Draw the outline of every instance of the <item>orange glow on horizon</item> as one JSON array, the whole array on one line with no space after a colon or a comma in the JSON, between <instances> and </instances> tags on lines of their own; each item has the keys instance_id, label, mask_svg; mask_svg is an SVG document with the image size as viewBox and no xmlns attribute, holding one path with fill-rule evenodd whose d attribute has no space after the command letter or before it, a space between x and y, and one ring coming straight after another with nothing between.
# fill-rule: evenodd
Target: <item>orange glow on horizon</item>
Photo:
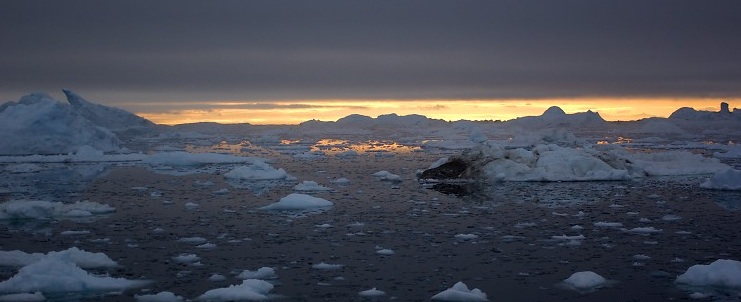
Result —
<instances>
[{"instance_id":1,"label":"orange glow on horizon","mask_svg":"<svg viewBox=\"0 0 741 302\"><path fill-rule=\"evenodd\" d=\"M466 120L508 120L525 116L538 116L551 106L558 106L567 113L585 112L589 110L597 112L607 121L628 121L651 117L667 117L673 112L682 107L690 107L700 110L718 111L722 101L730 102L733 109L733 100L707 99L559 99L537 100L347 100L317 100L254 102L243 102L233 101L177 103L178 108L163 112L137 112L137 114L156 123L169 125L200 122L235 123L248 123L258 125L283 125L298 124L307 120L334 121L352 114L358 114L374 117L381 115L394 113L400 115L420 114L432 118L449 121Z\"/></svg>"}]
</instances>

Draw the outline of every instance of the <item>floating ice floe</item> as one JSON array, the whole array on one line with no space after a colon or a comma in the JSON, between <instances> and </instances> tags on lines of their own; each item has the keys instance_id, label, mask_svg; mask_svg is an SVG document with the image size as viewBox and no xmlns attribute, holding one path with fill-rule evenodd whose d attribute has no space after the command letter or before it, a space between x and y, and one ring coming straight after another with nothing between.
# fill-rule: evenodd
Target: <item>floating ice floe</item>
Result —
<instances>
[{"instance_id":1,"label":"floating ice floe","mask_svg":"<svg viewBox=\"0 0 741 302\"><path fill-rule=\"evenodd\" d=\"M389 172L387 171L379 171L375 173L372 175L379 179L384 181L388 181L397 182L402 180L400 176Z\"/></svg>"},{"instance_id":2,"label":"floating ice floe","mask_svg":"<svg viewBox=\"0 0 741 302\"><path fill-rule=\"evenodd\" d=\"M112 261L106 255L87 253L83 251L70 249L70 250L54 253L50 253L38 260L20 268L17 274L7 280L0 282L0 294L30 293L32 292L53 293L76 292L82 294L89 294L95 292L119 291L125 289L143 286L151 282L144 280L130 280L122 278L101 277L90 274L74 262L80 262L85 266L100 266L109 267ZM92 256L89 260L81 258Z\"/></svg>"},{"instance_id":3,"label":"floating ice floe","mask_svg":"<svg viewBox=\"0 0 741 302\"><path fill-rule=\"evenodd\" d=\"M340 269L344 267L344 265L340 264L331 264L323 262L320 262L320 263L312 265L312 268L322 270L336 270Z\"/></svg>"},{"instance_id":4,"label":"floating ice floe","mask_svg":"<svg viewBox=\"0 0 741 302\"><path fill-rule=\"evenodd\" d=\"M687 271L676 278L675 283L694 288L719 289L724 289L735 290L741 293L741 262L735 260L719 259L707 265L694 265L687 269Z\"/></svg>"},{"instance_id":5,"label":"floating ice floe","mask_svg":"<svg viewBox=\"0 0 741 302\"><path fill-rule=\"evenodd\" d=\"M608 284L608 280L596 273L591 271L584 271L580 272L577 272L573 274L568 278L564 280L561 284L563 287L581 292L590 292L595 290Z\"/></svg>"},{"instance_id":6,"label":"floating ice floe","mask_svg":"<svg viewBox=\"0 0 741 302\"><path fill-rule=\"evenodd\" d=\"M389 249L380 249L376 251L377 254L384 255L393 255L396 253L393 250Z\"/></svg>"},{"instance_id":7,"label":"floating ice floe","mask_svg":"<svg viewBox=\"0 0 741 302\"><path fill-rule=\"evenodd\" d=\"M478 238L479 236L475 234L458 234L454 236L456 239L463 240L473 240Z\"/></svg>"},{"instance_id":8,"label":"floating ice floe","mask_svg":"<svg viewBox=\"0 0 741 302\"><path fill-rule=\"evenodd\" d=\"M204 301L243 301L241 300L257 301L268 300L269 298L268 294L274 287L273 285L265 281L256 279L247 279L242 282L242 284L234 285L224 288L213 289L206 292L197 298L197 300Z\"/></svg>"},{"instance_id":9,"label":"floating ice floe","mask_svg":"<svg viewBox=\"0 0 741 302\"><path fill-rule=\"evenodd\" d=\"M417 174L419 178L425 180L483 180L506 181L591 181L624 180L638 177L707 174L730 168L717 159L682 151L657 152L648 154L632 153L617 145L600 145L562 146L554 144L538 144L533 146L516 148L502 143L480 144L458 156L440 159L429 168Z\"/></svg>"},{"instance_id":10,"label":"floating ice floe","mask_svg":"<svg viewBox=\"0 0 741 302\"><path fill-rule=\"evenodd\" d=\"M723 171L716 173L709 178L704 181L699 187L707 189L730 190L741 190L741 170L732 169L728 169Z\"/></svg>"},{"instance_id":11,"label":"floating ice floe","mask_svg":"<svg viewBox=\"0 0 741 302\"><path fill-rule=\"evenodd\" d=\"M207 239L206 239L202 237L185 237L177 240L177 242L186 243L196 245L202 244L207 242Z\"/></svg>"},{"instance_id":12,"label":"floating ice floe","mask_svg":"<svg viewBox=\"0 0 741 302\"><path fill-rule=\"evenodd\" d=\"M454 286L443 291L435 295L430 299L440 301L472 302L483 301L488 301L486 294L477 288L469 290L466 284L462 282L457 282Z\"/></svg>"},{"instance_id":13,"label":"floating ice floe","mask_svg":"<svg viewBox=\"0 0 741 302\"><path fill-rule=\"evenodd\" d=\"M333 189L328 187L322 186L317 183L313 181L303 181L303 182L293 187L294 191L310 191L308 192L315 191L330 191Z\"/></svg>"},{"instance_id":14,"label":"floating ice floe","mask_svg":"<svg viewBox=\"0 0 741 302\"><path fill-rule=\"evenodd\" d=\"M276 273L274 269L270 267L262 267L255 271L245 270L240 273L237 277L241 279L259 279L263 280L270 279L274 279L278 278Z\"/></svg>"},{"instance_id":15,"label":"floating ice floe","mask_svg":"<svg viewBox=\"0 0 741 302\"><path fill-rule=\"evenodd\" d=\"M251 165L237 167L225 174L224 177L228 179L249 180L266 180L289 179L293 179L283 168L276 169L266 163L258 160Z\"/></svg>"},{"instance_id":16,"label":"floating ice floe","mask_svg":"<svg viewBox=\"0 0 741 302\"><path fill-rule=\"evenodd\" d=\"M350 183L350 181L346 178L342 177L344 178L340 178L330 181L333 183L341 185L346 185Z\"/></svg>"},{"instance_id":17,"label":"floating ice floe","mask_svg":"<svg viewBox=\"0 0 741 302\"><path fill-rule=\"evenodd\" d=\"M25 302L47 301L47 298L40 292L36 292L34 293L21 293L4 295L0 295L0 301Z\"/></svg>"},{"instance_id":18,"label":"floating ice floe","mask_svg":"<svg viewBox=\"0 0 741 302\"><path fill-rule=\"evenodd\" d=\"M95 215L108 214L114 212L116 209L108 205L87 201L81 201L69 204L58 202L53 202L37 200L14 200L0 204L0 220L19 219L43 219L56 218L75 219L89 217Z\"/></svg>"},{"instance_id":19,"label":"floating ice floe","mask_svg":"<svg viewBox=\"0 0 741 302\"><path fill-rule=\"evenodd\" d=\"M82 250L76 247L72 247L62 251L51 251L46 254L38 253L27 253L18 250L10 251L0 251L0 266L22 267L39 261L45 258L59 259L73 263L82 268L114 267L118 264L103 253L93 253Z\"/></svg>"},{"instance_id":20,"label":"floating ice floe","mask_svg":"<svg viewBox=\"0 0 741 302\"><path fill-rule=\"evenodd\" d=\"M384 296L386 293L374 287L368 290L365 290L358 293L360 295L358 296L367 297L377 297Z\"/></svg>"},{"instance_id":21,"label":"floating ice floe","mask_svg":"<svg viewBox=\"0 0 741 302\"><path fill-rule=\"evenodd\" d=\"M171 292L167 291L163 291L156 294L138 295L134 296L137 302L181 302L185 300L182 296L178 296Z\"/></svg>"},{"instance_id":22,"label":"floating ice floe","mask_svg":"<svg viewBox=\"0 0 741 302\"><path fill-rule=\"evenodd\" d=\"M320 208L324 208L328 207L333 206L332 202L321 198L315 197L309 195L297 193L294 193L282 198L277 202L266 206L260 207L261 210L306 210Z\"/></svg>"},{"instance_id":23,"label":"floating ice floe","mask_svg":"<svg viewBox=\"0 0 741 302\"><path fill-rule=\"evenodd\" d=\"M177 256L173 257L173 260L179 263L188 264L193 264L198 262L201 258L195 254L190 254L184 253Z\"/></svg>"}]
</instances>

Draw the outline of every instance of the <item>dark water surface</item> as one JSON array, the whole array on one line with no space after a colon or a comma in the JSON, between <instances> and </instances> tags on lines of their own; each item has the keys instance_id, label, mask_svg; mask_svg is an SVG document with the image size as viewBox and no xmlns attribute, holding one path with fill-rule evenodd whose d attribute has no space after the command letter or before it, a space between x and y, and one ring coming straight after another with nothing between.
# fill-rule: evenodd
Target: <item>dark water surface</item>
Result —
<instances>
[{"instance_id":1,"label":"dark water surface","mask_svg":"<svg viewBox=\"0 0 741 302\"><path fill-rule=\"evenodd\" d=\"M323 212L306 214L262 212L256 209L291 193L295 182L271 183L271 188L257 192L251 187L234 188L217 173L176 176L157 174L140 167L113 167L79 191L79 199L109 204L118 211L93 222L51 221L44 226L49 232L34 232L14 224L1 224L2 249L41 253L75 246L91 252L103 252L119 263L121 267L105 271L113 277L154 280L145 293L137 288L112 296L92 297L88 300L131 301L134 295L170 291L191 300L208 290L241 283L236 274L266 266L276 268L275 299L289 301L361 301L358 292L375 287L388 294L375 300L424 301L459 281L485 292L491 301L649 301L686 300L690 291L675 287L673 280L693 264L707 264L719 258L741 260L741 215L738 210L741 199L738 193L698 189L703 177L654 178L619 182L546 183L499 183L470 185L465 194L445 194L419 184L414 178L414 171L425 168L440 156L419 152L386 157L363 155L358 157L299 160L287 155L278 157L272 165L287 171L299 181L312 180L336 190L311 194L335 202L333 207ZM557 284L575 272L591 270L616 283L587 294L561 289ZM205 250L176 240L196 236L205 238L217 247ZM378 181L371 175L382 169L402 176L402 183ZM199 266L178 263L171 259L183 253L195 253L201 258ZM316 270L311 266L321 262L345 265L339 270ZM653 227L660 232L646 234L627 231L637 227ZM64 230L88 230L90 234L71 236L59 235ZM582 236L586 239L573 241L553 239L552 236ZM228 280L215 282L207 280L214 272L226 276ZM349 178L350 184L343 186L329 182L340 177ZM595 226L596 222L620 222L622 227ZM5 268L0 276L4 281L16 273ZM394 255L377 255L378 248L392 249ZM476 239L456 239L457 234L474 234ZM721 298L739 300L732 293ZM188 202L199 205L195 208L186 208Z\"/></svg>"}]
</instances>

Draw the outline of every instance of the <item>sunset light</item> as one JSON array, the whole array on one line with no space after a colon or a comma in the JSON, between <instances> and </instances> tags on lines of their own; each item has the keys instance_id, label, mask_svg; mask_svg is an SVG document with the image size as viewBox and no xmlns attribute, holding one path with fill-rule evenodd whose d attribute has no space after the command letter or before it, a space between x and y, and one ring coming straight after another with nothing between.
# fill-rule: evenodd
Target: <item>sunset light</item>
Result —
<instances>
[{"instance_id":1,"label":"sunset light","mask_svg":"<svg viewBox=\"0 0 741 302\"><path fill-rule=\"evenodd\" d=\"M309 120L334 121L352 114L359 114L374 117L381 115L394 113L400 115L420 114L432 118L449 121L464 120L510 120L518 117L539 115L552 106L558 106L568 113L584 112L589 110L597 112L607 121L626 121L652 117L667 117L676 110L682 107L690 107L700 110L718 111L721 101L729 102L733 108L733 100L709 99L585 99L507 100L322 100L260 102L239 102L235 101L199 103L195 102L179 103L177 108L165 111L148 110L139 104L137 114L160 124L177 124L201 122L267 124L297 124Z\"/></svg>"}]
</instances>

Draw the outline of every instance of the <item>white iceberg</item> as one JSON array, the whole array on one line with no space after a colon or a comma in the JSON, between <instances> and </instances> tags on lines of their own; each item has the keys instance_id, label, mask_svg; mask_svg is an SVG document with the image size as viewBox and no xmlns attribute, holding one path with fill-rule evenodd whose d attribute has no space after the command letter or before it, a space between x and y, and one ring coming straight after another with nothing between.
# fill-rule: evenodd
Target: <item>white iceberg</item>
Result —
<instances>
[{"instance_id":1,"label":"white iceberg","mask_svg":"<svg viewBox=\"0 0 741 302\"><path fill-rule=\"evenodd\" d=\"M72 106L60 102L43 93L34 93L23 97L17 102L9 102L0 106L0 142L0 154L12 155L35 154L64 154L74 152L81 146L87 145L106 152L120 150L119 141L115 134L108 129L99 126L89 120Z\"/></svg>"}]
</instances>

